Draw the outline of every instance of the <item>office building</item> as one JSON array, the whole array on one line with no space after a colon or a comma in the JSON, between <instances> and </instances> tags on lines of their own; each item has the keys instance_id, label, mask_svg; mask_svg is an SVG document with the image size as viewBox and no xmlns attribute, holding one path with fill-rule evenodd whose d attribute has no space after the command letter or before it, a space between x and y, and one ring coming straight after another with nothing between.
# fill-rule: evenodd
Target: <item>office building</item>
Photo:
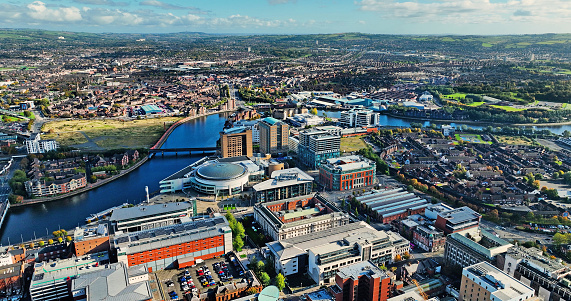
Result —
<instances>
[{"instance_id":1,"label":"office building","mask_svg":"<svg viewBox=\"0 0 571 301\"><path fill-rule=\"evenodd\" d=\"M254 206L254 219L264 231L269 236L274 240L282 240L324 230L331 228L348 224L350 220L349 216L330 204L323 197L311 195L298 197L270 202L259 203Z\"/></svg>"},{"instance_id":2,"label":"office building","mask_svg":"<svg viewBox=\"0 0 571 301\"><path fill-rule=\"evenodd\" d=\"M109 256L105 253L100 254L93 254L84 256L80 258L74 257L67 259L61 259L49 262L40 262L35 264L34 268L34 272L31 278L29 290L32 301L48 301L66 299L71 297L68 283L83 274L105 269L108 262L109 264Z\"/></svg>"},{"instance_id":3,"label":"office building","mask_svg":"<svg viewBox=\"0 0 571 301\"><path fill-rule=\"evenodd\" d=\"M227 129L220 133L220 140L221 154L223 158L244 156L253 157L252 136L252 131L244 127L232 127L234 128Z\"/></svg>"},{"instance_id":4,"label":"office building","mask_svg":"<svg viewBox=\"0 0 571 301\"><path fill-rule=\"evenodd\" d=\"M357 222L283 240L267 243L275 269L285 275L290 275L307 272L314 281L320 285L333 283L336 274L341 267L362 261L370 261L376 264L385 264L393 261L396 256L409 252L409 242L398 234L390 231L378 231L364 222Z\"/></svg>"},{"instance_id":5,"label":"office building","mask_svg":"<svg viewBox=\"0 0 571 301\"><path fill-rule=\"evenodd\" d=\"M506 252L513 245L498 237L482 229L481 228L477 235L473 236L470 238L458 233L454 233L447 236L445 245L444 258L444 264L447 266L457 265L463 267L482 262L486 262L495 263L498 256Z\"/></svg>"},{"instance_id":6,"label":"office building","mask_svg":"<svg viewBox=\"0 0 571 301\"><path fill-rule=\"evenodd\" d=\"M369 127L378 125L379 123L380 114L368 109L355 109L357 108L342 112L341 111L341 115L339 119L340 124L344 126L351 127Z\"/></svg>"},{"instance_id":7,"label":"office building","mask_svg":"<svg viewBox=\"0 0 571 301\"><path fill-rule=\"evenodd\" d=\"M322 163L326 159L339 157L340 153L340 145L341 137L332 135L324 131L312 129L301 131L299 135L298 156L299 161L305 166L311 169L317 169Z\"/></svg>"},{"instance_id":8,"label":"office building","mask_svg":"<svg viewBox=\"0 0 571 301\"><path fill-rule=\"evenodd\" d=\"M534 298L534 289L512 277L487 262L482 262L464 268L462 272L462 276L460 288L460 300L469 301L478 301L482 300L499 301L522 301Z\"/></svg>"},{"instance_id":9,"label":"office building","mask_svg":"<svg viewBox=\"0 0 571 301\"><path fill-rule=\"evenodd\" d=\"M373 161L357 155L348 156L326 159L326 163L319 165L319 182L323 185L325 189L330 190L341 191L370 186L374 185L376 166Z\"/></svg>"},{"instance_id":10,"label":"office building","mask_svg":"<svg viewBox=\"0 0 571 301\"><path fill-rule=\"evenodd\" d=\"M313 190L313 182L314 178L310 176L298 168L291 168L287 169L272 171L270 179L257 184L253 186L255 202L269 202L286 199L287 199L310 194Z\"/></svg>"},{"instance_id":11,"label":"office building","mask_svg":"<svg viewBox=\"0 0 571 301\"><path fill-rule=\"evenodd\" d=\"M193 206L191 203L183 202L178 202L176 203L170 203L146 205L122 208L118 208L114 210L109 220L112 228L116 232L133 232L167 226L181 223L183 219L193 216Z\"/></svg>"},{"instance_id":12,"label":"office building","mask_svg":"<svg viewBox=\"0 0 571 301\"><path fill-rule=\"evenodd\" d=\"M429 203L424 199L419 197L413 193L409 193L401 188L395 189L387 189L357 197L356 200L370 209L373 216L384 223L389 223L394 220L403 219L411 215L418 214L422 214Z\"/></svg>"},{"instance_id":13,"label":"office building","mask_svg":"<svg viewBox=\"0 0 571 301\"><path fill-rule=\"evenodd\" d=\"M192 264L199 259L205 260L223 255L232 250L232 232L225 217L218 215L212 218L190 221L180 224L130 233L116 234L112 241L112 248L117 249L118 261L124 263L129 267L144 265L150 272L167 268L176 268L179 260Z\"/></svg>"},{"instance_id":14,"label":"office building","mask_svg":"<svg viewBox=\"0 0 571 301\"><path fill-rule=\"evenodd\" d=\"M438 214L435 223L435 227L443 231L446 235L454 233L457 233L465 235L468 234L473 235L477 235L481 216L480 214L465 206L456 209L442 212Z\"/></svg>"},{"instance_id":15,"label":"office building","mask_svg":"<svg viewBox=\"0 0 571 301\"><path fill-rule=\"evenodd\" d=\"M503 263L503 271L511 276L535 289L535 295L545 300L571 300L571 280L568 279L571 274L571 269L567 266L560 263L558 259L552 259L543 255L543 251L534 247L528 248L518 246L514 246L509 249L505 255L505 259Z\"/></svg>"},{"instance_id":16,"label":"office building","mask_svg":"<svg viewBox=\"0 0 571 301\"><path fill-rule=\"evenodd\" d=\"M383 271L370 261L362 261L340 268L335 277L336 285L336 289L331 289L334 293L336 300L351 301L386 301L389 297L389 293L391 289L391 280L385 271Z\"/></svg>"},{"instance_id":17,"label":"office building","mask_svg":"<svg viewBox=\"0 0 571 301\"><path fill-rule=\"evenodd\" d=\"M260 121L258 125L260 132L260 153L265 154L287 154L289 150L289 145L288 141L289 135L289 125L283 122L271 117L267 117Z\"/></svg>"},{"instance_id":18,"label":"office building","mask_svg":"<svg viewBox=\"0 0 571 301\"><path fill-rule=\"evenodd\" d=\"M51 139L45 140L41 140L40 133L33 133L29 138L25 140L26 149L28 154L45 153L50 151L54 151L58 149L59 145L55 140Z\"/></svg>"}]
</instances>

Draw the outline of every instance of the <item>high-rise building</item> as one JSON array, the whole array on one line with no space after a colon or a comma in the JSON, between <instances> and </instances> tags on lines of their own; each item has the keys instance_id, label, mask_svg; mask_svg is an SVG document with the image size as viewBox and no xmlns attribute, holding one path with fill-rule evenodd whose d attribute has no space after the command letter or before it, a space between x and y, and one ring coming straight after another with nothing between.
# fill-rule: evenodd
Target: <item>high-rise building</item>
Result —
<instances>
[{"instance_id":1,"label":"high-rise building","mask_svg":"<svg viewBox=\"0 0 571 301\"><path fill-rule=\"evenodd\" d=\"M339 136L332 135L324 131L314 130L306 130L299 133L298 158L303 165L311 169L318 169L323 160L340 157L340 147L341 137Z\"/></svg>"},{"instance_id":2,"label":"high-rise building","mask_svg":"<svg viewBox=\"0 0 571 301\"><path fill-rule=\"evenodd\" d=\"M482 262L464 268L462 272L462 276L460 288L460 296L459 300L469 301L486 300L497 301L528 300L534 298L534 289L512 277L487 262Z\"/></svg>"},{"instance_id":3,"label":"high-rise building","mask_svg":"<svg viewBox=\"0 0 571 301\"><path fill-rule=\"evenodd\" d=\"M252 144L252 130L248 129L244 127L233 127L235 128L228 129L220 133L220 137L221 153L223 158L245 156L249 157L253 156Z\"/></svg>"},{"instance_id":4,"label":"high-rise building","mask_svg":"<svg viewBox=\"0 0 571 301\"><path fill-rule=\"evenodd\" d=\"M289 150L289 144L288 140L289 136L289 125L272 117L268 117L259 122L260 140L260 153L265 154L287 153Z\"/></svg>"},{"instance_id":5,"label":"high-rise building","mask_svg":"<svg viewBox=\"0 0 571 301\"><path fill-rule=\"evenodd\" d=\"M54 150L58 149L59 145L56 141L52 139L46 140L41 140L40 133L36 133L29 136L31 137L25 140L26 149L28 154L41 153L45 153Z\"/></svg>"},{"instance_id":6,"label":"high-rise building","mask_svg":"<svg viewBox=\"0 0 571 301\"><path fill-rule=\"evenodd\" d=\"M336 285L336 289L332 289L336 300L353 301L384 301L388 299L390 290L391 280L387 273L382 270L370 261L362 261L344 267L339 269L335 277Z\"/></svg>"}]
</instances>

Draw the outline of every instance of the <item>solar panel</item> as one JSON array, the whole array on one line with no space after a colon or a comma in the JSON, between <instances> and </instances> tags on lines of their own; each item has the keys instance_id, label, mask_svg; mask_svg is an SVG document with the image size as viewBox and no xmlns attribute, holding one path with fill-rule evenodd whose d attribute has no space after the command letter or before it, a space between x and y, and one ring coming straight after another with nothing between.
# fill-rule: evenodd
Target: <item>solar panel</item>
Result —
<instances>
[{"instance_id":1,"label":"solar panel","mask_svg":"<svg viewBox=\"0 0 571 301\"><path fill-rule=\"evenodd\" d=\"M124 243L129 241L129 237L127 236L122 236L124 237L120 237L116 239L116 242L119 243Z\"/></svg>"},{"instance_id":2,"label":"solar panel","mask_svg":"<svg viewBox=\"0 0 571 301\"><path fill-rule=\"evenodd\" d=\"M139 234L138 235L139 239L143 239L152 237L151 236L151 233L147 232L143 232Z\"/></svg>"}]
</instances>

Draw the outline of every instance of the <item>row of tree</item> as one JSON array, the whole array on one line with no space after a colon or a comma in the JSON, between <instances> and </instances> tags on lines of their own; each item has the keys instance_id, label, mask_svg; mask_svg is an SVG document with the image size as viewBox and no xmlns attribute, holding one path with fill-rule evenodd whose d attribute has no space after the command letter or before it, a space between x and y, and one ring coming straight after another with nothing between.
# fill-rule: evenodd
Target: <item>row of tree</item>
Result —
<instances>
[{"instance_id":1,"label":"row of tree","mask_svg":"<svg viewBox=\"0 0 571 301\"><path fill-rule=\"evenodd\" d=\"M244 245L245 231L244 227L242 223L237 221L231 212L227 212L225 216L229 223L229 225L232 231L233 237L233 248L238 251L241 251Z\"/></svg>"}]
</instances>

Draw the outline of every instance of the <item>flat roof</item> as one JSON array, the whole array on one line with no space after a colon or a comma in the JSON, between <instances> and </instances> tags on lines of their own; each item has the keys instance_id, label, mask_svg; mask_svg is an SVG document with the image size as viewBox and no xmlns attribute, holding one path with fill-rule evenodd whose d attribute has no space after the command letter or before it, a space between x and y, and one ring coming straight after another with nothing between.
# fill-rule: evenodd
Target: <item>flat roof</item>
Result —
<instances>
[{"instance_id":1,"label":"flat roof","mask_svg":"<svg viewBox=\"0 0 571 301\"><path fill-rule=\"evenodd\" d=\"M110 222L119 222L119 221L135 219L154 215L165 214L182 210L188 210L192 208L192 204L185 202L178 202L176 203L169 203L149 205L138 206L125 208L119 208L114 210L110 218Z\"/></svg>"},{"instance_id":2,"label":"flat roof","mask_svg":"<svg viewBox=\"0 0 571 301\"><path fill-rule=\"evenodd\" d=\"M482 287L487 287L490 294L499 300L512 300L529 295L533 296L535 290L519 281L513 277L505 273L487 262L481 262L464 268L462 274L465 276L471 275L476 278L477 278L483 283Z\"/></svg>"},{"instance_id":3,"label":"flat roof","mask_svg":"<svg viewBox=\"0 0 571 301\"><path fill-rule=\"evenodd\" d=\"M226 218L222 216L217 216L213 218L196 220L195 221L142 231L115 235L114 240L115 247L123 250L127 254L131 254L156 249L167 246L184 243L221 235L230 231Z\"/></svg>"},{"instance_id":4,"label":"flat roof","mask_svg":"<svg viewBox=\"0 0 571 301\"><path fill-rule=\"evenodd\" d=\"M494 241L500 245L492 248L487 248L461 234L457 233L453 233L449 235L447 239L451 238L485 256L489 259L491 259L495 256L500 253L506 252L509 247L514 246L503 239L498 238L490 233L480 228L482 236Z\"/></svg>"},{"instance_id":5,"label":"flat roof","mask_svg":"<svg viewBox=\"0 0 571 301\"><path fill-rule=\"evenodd\" d=\"M479 219L481 216L480 214L465 206L455 209L438 213L438 217L439 216L447 220L447 223L455 224L459 224L467 222L475 219Z\"/></svg>"},{"instance_id":6,"label":"flat roof","mask_svg":"<svg viewBox=\"0 0 571 301\"><path fill-rule=\"evenodd\" d=\"M316 208L310 208L308 209L303 209L299 211L295 211L290 213L285 213L283 217L284 217L285 220L287 220L304 216L315 214L320 212L320 210Z\"/></svg>"},{"instance_id":7,"label":"flat roof","mask_svg":"<svg viewBox=\"0 0 571 301\"><path fill-rule=\"evenodd\" d=\"M287 169L273 171L271 175L271 179L264 181L253 186L254 191L259 191L269 189L276 188L298 184L303 183L311 182L315 179L309 175L298 168L291 168Z\"/></svg>"},{"instance_id":8,"label":"flat roof","mask_svg":"<svg viewBox=\"0 0 571 301\"><path fill-rule=\"evenodd\" d=\"M388 277L387 273L383 271L375 265L369 261L362 261L343 267L339 268L338 273L340 277L344 279L351 278L355 280L362 276L367 276L371 278L376 277L383 279Z\"/></svg>"}]
</instances>

